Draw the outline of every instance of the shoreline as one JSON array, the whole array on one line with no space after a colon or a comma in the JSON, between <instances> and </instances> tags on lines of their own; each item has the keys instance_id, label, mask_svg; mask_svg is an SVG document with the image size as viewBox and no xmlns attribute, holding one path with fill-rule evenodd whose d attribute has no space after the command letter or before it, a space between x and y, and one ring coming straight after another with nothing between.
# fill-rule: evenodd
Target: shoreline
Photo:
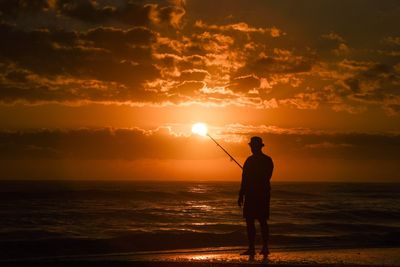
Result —
<instances>
[{"instance_id":1,"label":"shoreline","mask_svg":"<svg viewBox=\"0 0 400 267\"><path fill-rule=\"evenodd\" d=\"M269 266L336 266L340 267L349 266L387 266L389 267L400 266L400 247L388 248L354 248L332 249L306 249L272 250L272 251L267 261L263 261L262 256L257 255L254 259L238 255L245 247L221 247L217 248L209 248L176 250L158 251L147 251L105 254L79 255L52 257L29 258L16 260L0 260L0 265L13 267L26 266L61 266L140 266L162 267L173 266L190 266L195 267L228 266L232 267L239 266L250 266L266 264Z\"/></svg>"},{"instance_id":2,"label":"shoreline","mask_svg":"<svg viewBox=\"0 0 400 267\"><path fill-rule=\"evenodd\" d=\"M136 253L148 253L164 254L169 251L175 253L179 251L221 250L221 248L227 249L236 248L244 248L246 244L246 237L244 231L236 231L229 233L222 234L204 233L194 233L190 232L180 233L149 234L143 233L114 237L106 239L82 238L56 238L29 240L8 240L0 241L0 260L4 260L38 258L49 258L94 255L120 255ZM311 238L307 237L272 235L270 239L271 243L270 249L273 251L293 251L297 250L304 251L314 251L332 249L350 249L400 247L399 233L393 232L392 234L386 233L378 235L376 234L365 235L367 234L340 236L316 237ZM260 244L260 237L257 236L258 244Z\"/></svg>"}]
</instances>

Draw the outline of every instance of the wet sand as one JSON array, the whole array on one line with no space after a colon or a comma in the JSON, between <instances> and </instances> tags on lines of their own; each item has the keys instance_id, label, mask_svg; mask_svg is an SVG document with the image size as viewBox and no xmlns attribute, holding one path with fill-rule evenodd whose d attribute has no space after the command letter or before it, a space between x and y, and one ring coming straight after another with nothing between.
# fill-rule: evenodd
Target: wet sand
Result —
<instances>
[{"instance_id":1,"label":"wet sand","mask_svg":"<svg viewBox=\"0 0 400 267\"><path fill-rule=\"evenodd\" d=\"M187 250L156 251L114 254L100 255L84 255L74 256L45 258L47 257L8 261L0 261L0 266L58 266L62 267L67 266L143 266L159 267L180 266L198 267L225 266L233 267L238 266L255 266L259 265L278 266L353 266L400 266L400 248L374 248L352 249L290 250L273 251L265 261L262 256L258 255L253 259L244 256L240 256L239 253L243 248L237 247L222 247L218 248L210 248Z\"/></svg>"}]
</instances>

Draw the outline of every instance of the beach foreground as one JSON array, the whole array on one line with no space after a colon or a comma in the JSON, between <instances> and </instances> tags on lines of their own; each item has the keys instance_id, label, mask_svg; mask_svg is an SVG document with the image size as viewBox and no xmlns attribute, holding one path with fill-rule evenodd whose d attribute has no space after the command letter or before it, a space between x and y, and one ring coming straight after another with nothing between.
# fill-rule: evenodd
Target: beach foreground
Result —
<instances>
[{"instance_id":1,"label":"beach foreground","mask_svg":"<svg viewBox=\"0 0 400 267\"><path fill-rule=\"evenodd\" d=\"M240 256L239 253L243 248L239 247L222 247L218 248L210 248L187 250L181 250L159 251L127 253L100 255L83 255L75 256L46 258L46 257L20 260L4 261L0 262L0 266L112 266L152 266L156 267L173 266L191 266L195 267L206 266L251 266L258 265L279 266L390 266L400 266L400 248L374 248L352 249L308 250L273 251L266 261L259 254L253 259L244 256Z\"/></svg>"}]
</instances>

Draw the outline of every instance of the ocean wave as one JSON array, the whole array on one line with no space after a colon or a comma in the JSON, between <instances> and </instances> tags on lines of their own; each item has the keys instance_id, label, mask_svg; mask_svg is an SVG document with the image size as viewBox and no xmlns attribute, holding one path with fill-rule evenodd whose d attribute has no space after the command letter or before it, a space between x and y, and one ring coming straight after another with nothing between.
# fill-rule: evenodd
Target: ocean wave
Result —
<instances>
[{"instance_id":1,"label":"ocean wave","mask_svg":"<svg viewBox=\"0 0 400 267\"><path fill-rule=\"evenodd\" d=\"M116 199L134 201L167 201L190 200L211 200L225 198L233 198L237 194L225 194L221 195L217 193L213 194L207 193L209 194L184 191L169 192L157 191L143 191L137 190L123 191L101 190L82 190L78 191L70 190L58 190L60 191L48 192L43 192L39 191L31 192L2 192L0 195L0 200L4 201L18 199L27 199L42 200L49 199L84 200L99 199L103 200L112 199Z\"/></svg>"},{"instance_id":2,"label":"ocean wave","mask_svg":"<svg viewBox=\"0 0 400 267\"><path fill-rule=\"evenodd\" d=\"M345 209L343 210L339 209L327 211L318 211L320 210L315 211L311 210L312 211L304 211L301 215L309 219L322 220L338 220L360 222L371 221L373 222L377 220L380 221L385 220L389 220L391 221L400 219L400 210L379 210L371 208L369 209L360 209L354 208L352 209Z\"/></svg>"}]
</instances>

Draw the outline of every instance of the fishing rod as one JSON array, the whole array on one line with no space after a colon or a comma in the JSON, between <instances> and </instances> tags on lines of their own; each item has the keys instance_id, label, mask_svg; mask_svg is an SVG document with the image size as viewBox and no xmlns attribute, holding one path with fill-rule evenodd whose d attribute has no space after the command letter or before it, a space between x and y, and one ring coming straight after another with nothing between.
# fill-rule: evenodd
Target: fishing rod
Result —
<instances>
[{"instance_id":1,"label":"fishing rod","mask_svg":"<svg viewBox=\"0 0 400 267\"><path fill-rule=\"evenodd\" d=\"M231 155L219 144L216 140L207 133L207 136L219 147L229 156L231 161L233 161L242 169L243 169L242 165Z\"/></svg>"},{"instance_id":2,"label":"fishing rod","mask_svg":"<svg viewBox=\"0 0 400 267\"><path fill-rule=\"evenodd\" d=\"M195 123L192 128L192 132L202 136L207 136L219 147L229 156L230 160L235 162L242 170L243 168L243 167L231 154L214 139L208 132L207 126L203 123Z\"/></svg>"}]
</instances>

